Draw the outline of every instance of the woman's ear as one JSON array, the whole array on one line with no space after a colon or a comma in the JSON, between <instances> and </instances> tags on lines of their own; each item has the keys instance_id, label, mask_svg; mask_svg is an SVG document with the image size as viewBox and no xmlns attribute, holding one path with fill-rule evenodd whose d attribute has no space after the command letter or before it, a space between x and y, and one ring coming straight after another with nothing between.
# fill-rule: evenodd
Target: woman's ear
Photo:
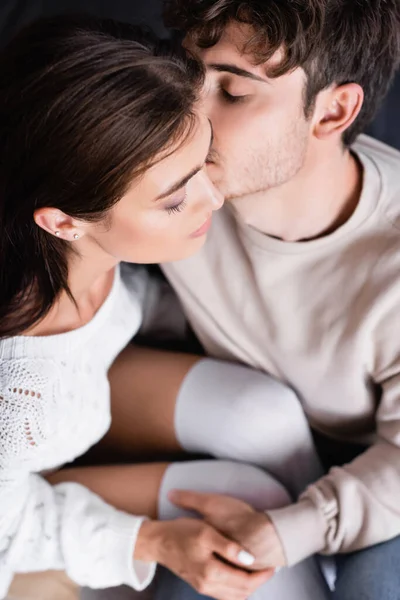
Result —
<instances>
[{"instance_id":1,"label":"woman's ear","mask_svg":"<svg viewBox=\"0 0 400 600\"><path fill-rule=\"evenodd\" d=\"M68 241L73 241L82 237L83 233L76 224L75 220L58 209L44 207L46 208L37 209L34 213L34 220L37 225L49 233L61 239Z\"/></svg>"},{"instance_id":2,"label":"woman's ear","mask_svg":"<svg viewBox=\"0 0 400 600\"><path fill-rule=\"evenodd\" d=\"M342 135L352 124L358 116L361 110L364 99L364 92L360 85L353 83L349 83L329 89L322 93L317 102L318 106L316 111L317 119L314 126L314 134L317 138L322 140L334 135Z\"/></svg>"}]
</instances>

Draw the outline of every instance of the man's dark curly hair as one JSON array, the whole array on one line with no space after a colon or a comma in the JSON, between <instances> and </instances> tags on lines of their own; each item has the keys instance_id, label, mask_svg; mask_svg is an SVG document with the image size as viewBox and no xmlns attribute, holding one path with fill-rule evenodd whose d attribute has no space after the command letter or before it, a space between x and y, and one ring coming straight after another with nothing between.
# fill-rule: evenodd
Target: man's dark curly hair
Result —
<instances>
[{"instance_id":1,"label":"man's dark curly hair","mask_svg":"<svg viewBox=\"0 0 400 600\"><path fill-rule=\"evenodd\" d=\"M343 135L345 145L351 145L373 118L389 88L400 60L400 0L167 0L165 6L165 21L168 26L186 33L201 48L211 47L218 42L228 22L235 21L251 25L254 32L244 49L252 54L257 65L266 62L281 47L286 52L279 66L266 73L271 77L279 77L297 67L303 68L307 76L307 84L305 92L305 115L310 115L319 92L333 84L357 83L363 88L365 96L364 105L357 119Z\"/></svg>"}]
</instances>

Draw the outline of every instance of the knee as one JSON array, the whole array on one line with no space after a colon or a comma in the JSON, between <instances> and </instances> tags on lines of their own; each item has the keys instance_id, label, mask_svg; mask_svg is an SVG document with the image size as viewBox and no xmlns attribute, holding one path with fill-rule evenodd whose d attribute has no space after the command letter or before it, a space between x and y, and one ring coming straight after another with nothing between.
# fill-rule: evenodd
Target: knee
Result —
<instances>
[{"instance_id":1,"label":"knee","mask_svg":"<svg viewBox=\"0 0 400 600\"><path fill-rule=\"evenodd\" d=\"M309 425L301 404L296 394L291 388L272 378L259 372L248 370L247 376L243 381L229 408L229 414L223 429L236 444L242 444L249 446L250 452L257 446L270 448L273 437L295 441L309 435ZM251 454L237 457L241 459L252 461Z\"/></svg>"},{"instance_id":2,"label":"knee","mask_svg":"<svg viewBox=\"0 0 400 600\"><path fill-rule=\"evenodd\" d=\"M170 503L168 499L168 492L172 489L187 489L207 493L214 493L231 496L246 502L259 511L281 507L290 503L290 497L284 486L273 477L259 468L241 463L219 460L205 460L203 461L192 461L184 463L175 463L169 466L166 472L160 489L159 502L159 518L163 520L175 518L185 513Z\"/></svg>"},{"instance_id":3,"label":"knee","mask_svg":"<svg viewBox=\"0 0 400 600\"><path fill-rule=\"evenodd\" d=\"M209 359L205 359L195 365L186 378L180 390L176 408L175 421L176 435L183 448L192 452L202 452L222 458L231 458L255 464L265 464L265 454L277 451L284 435L294 450L309 436L309 427L300 402L292 389L266 374L244 366Z\"/></svg>"}]
</instances>

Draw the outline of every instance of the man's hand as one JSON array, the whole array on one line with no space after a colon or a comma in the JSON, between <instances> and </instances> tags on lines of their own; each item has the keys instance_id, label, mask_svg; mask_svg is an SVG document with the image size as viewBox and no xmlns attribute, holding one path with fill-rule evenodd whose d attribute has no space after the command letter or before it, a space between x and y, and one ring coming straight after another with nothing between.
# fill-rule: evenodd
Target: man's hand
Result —
<instances>
[{"instance_id":1,"label":"man's hand","mask_svg":"<svg viewBox=\"0 0 400 600\"><path fill-rule=\"evenodd\" d=\"M251 570L262 570L268 568L277 568L286 566L286 560L281 542L271 521L265 513L255 511L251 506L244 502L231 497L215 494L204 494L196 492L179 490L174 490L169 493L169 500L183 509L194 511L202 515L207 522L228 537L238 543L255 557L256 561L251 566Z\"/></svg>"}]
</instances>

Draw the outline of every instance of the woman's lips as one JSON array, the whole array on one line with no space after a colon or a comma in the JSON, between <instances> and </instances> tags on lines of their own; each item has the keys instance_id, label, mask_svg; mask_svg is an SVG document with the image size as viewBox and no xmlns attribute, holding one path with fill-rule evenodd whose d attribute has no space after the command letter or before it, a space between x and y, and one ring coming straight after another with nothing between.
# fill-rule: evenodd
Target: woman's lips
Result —
<instances>
[{"instance_id":1,"label":"woman's lips","mask_svg":"<svg viewBox=\"0 0 400 600\"><path fill-rule=\"evenodd\" d=\"M197 238L203 236L207 233L210 228L212 221L212 216L210 216L199 229L194 232L190 237L193 238Z\"/></svg>"}]
</instances>

